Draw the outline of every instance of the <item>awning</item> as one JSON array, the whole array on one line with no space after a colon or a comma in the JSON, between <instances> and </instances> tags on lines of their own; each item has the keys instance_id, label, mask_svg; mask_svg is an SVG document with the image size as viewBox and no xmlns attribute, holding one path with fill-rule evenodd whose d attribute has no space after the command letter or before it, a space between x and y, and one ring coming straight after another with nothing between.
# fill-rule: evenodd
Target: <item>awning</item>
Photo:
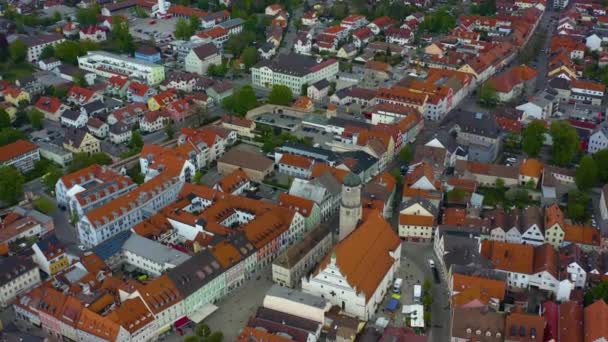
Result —
<instances>
[{"instance_id":1,"label":"awning","mask_svg":"<svg viewBox=\"0 0 608 342\"><path fill-rule=\"evenodd\" d=\"M192 321L196 323L199 323L218 309L218 307L210 303L207 303L199 309L197 310L193 313L187 316Z\"/></svg>"},{"instance_id":2,"label":"awning","mask_svg":"<svg viewBox=\"0 0 608 342\"><path fill-rule=\"evenodd\" d=\"M387 302L386 309L390 311L395 311L400 303L399 300L393 298L392 297L388 303Z\"/></svg>"},{"instance_id":3,"label":"awning","mask_svg":"<svg viewBox=\"0 0 608 342\"><path fill-rule=\"evenodd\" d=\"M185 316L175 321L174 325L176 329L177 327L178 329L182 327L190 322L190 320L188 317Z\"/></svg>"}]
</instances>

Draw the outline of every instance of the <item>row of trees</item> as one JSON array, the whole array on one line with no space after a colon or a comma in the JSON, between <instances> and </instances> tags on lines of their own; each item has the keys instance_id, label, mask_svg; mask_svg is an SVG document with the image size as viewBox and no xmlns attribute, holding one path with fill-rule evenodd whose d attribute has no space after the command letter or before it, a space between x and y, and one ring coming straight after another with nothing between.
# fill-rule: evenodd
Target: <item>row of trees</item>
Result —
<instances>
[{"instance_id":1,"label":"row of trees","mask_svg":"<svg viewBox=\"0 0 608 342\"><path fill-rule=\"evenodd\" d=\"M196 32L200 28L200 23L199 18L193 15L187 20L183 18L179 18L176 23L175 30L175 38L183 40L189 40Z\"/></svg>"},{"instance_id":2,"label":"row of trees","mask_svg":"<svg viewBox=\"0 0 608 342\"><path fill-rule=\"evenodd\" d=\"M580 143L578 135L575 129L568 123L564 121L556 121L552 122L548 130L544 122L538 120L530 123L522 132L522 149L529 157L537 157L539 154L545 142L547 132L552 140L552 145L551 154L553 163L559 166L568 166L578 154Z\"/></svg>"}]
</instances>

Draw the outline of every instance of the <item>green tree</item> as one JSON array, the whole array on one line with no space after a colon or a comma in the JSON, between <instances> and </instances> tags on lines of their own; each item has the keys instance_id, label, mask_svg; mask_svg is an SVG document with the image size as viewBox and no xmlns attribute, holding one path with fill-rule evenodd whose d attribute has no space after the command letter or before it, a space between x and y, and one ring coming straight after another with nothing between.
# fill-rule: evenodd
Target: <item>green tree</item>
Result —
<instances>
[{"instance_id":1,"label":"green tree","mask_svg":"<svg viewBox=\"0 0 608 342\"><path fill-rule=\"evenodd\" d=\"M578 168L576 170L575 179L577 186L580 190L588 190L597 184L599 172L595 161L592 156L586 155L581 158Z\"/></svg>"},{"instance_id":2,"label":"green tree","mask_svg":"<svg viewBox=\"0 0 608 342\"><path fill-rule=\"evenodd\" d=\"M175 129L172 123L170 122L166 124L164 130L169 140L173 139L175 135Z\"/></svg>"},{"instance_id":3,"label":"green tree","mask_svg":"<svg viewBox=\"0 0 608 342\"><path fill-rule=\"evenodd\" d=\"M67 169L68 173L76 171L94 164L107 165L112 164L112 159L106 154L102 152L94 153L90 155L86 153L78 153L74 154L72 162L68 165Z\"/></svg>"},{"instance_id":4,"label":"green tree","mask_svg":"<svg viewBox=\"0 0 608 342\"><path fill-rule=\"evenodd\" d=\"M603 300L608 303L608 282L604 281L592 287L586 292L584 297L585 305L589 305L593 303L598 300Z\"/></svg>"},{"instance_id":5,"label":"green tree","mask_svg":"<svg viewBox=\"0 0 608 342\"><path fill-rule=\"evenodd\" d=\"M46 173L42 176L42 182L45 187L46 191L53 191L58 180L63 176L63 172L61 168L54 164L50 164L46 169Z\"/></svg>"},{"instance_id":6,"label":"green tree","mask_svg":"<svg viewBox=\"0 0 608 342\"><path fill-rule=\"evenodd\" d=\"M2 166L0 169L0 200L6 204L11 205L15 204L23 194L23 186L25 179L19 170L12 166Z\"/></svg>"},{"instance_id":7,"label":"green tree","mask_svg":"<svg viewBox=\"0 0 608 342\"><path fill-rule=\"evenodd\" d=\"M43 124L44 114L40 111L36 109L32 109L27 112L27 117L29 122L32 126L34 129L39 130L43 128Z\"/></svg>"},{"instance_id":8,"label":"green tree","mask_svg":"<svg viewBox=\"0 0 608 342\"><path fill-rule=\"evenodd\" d=\"M257 50L253 47L249 46L244 49L241 55L241 59L245 66L245 68L249 69L250 68L257 63L258 59L258 55Z\"/></svg>"},{"instance_id":9,"label":"green tree","mask_svg":"<svg viewBox=\"0 0 608 342\"><path fill-rule=\"evenodd\" d=\"M590 199L589 195L586 192L577 190L571 190L568 194L568 200L566 209L566 213L568 217L572 220L576 222L585 222L588 218L589 214L587 210Z\"/></svg>"},{"instance_id":10,"label":"green tree","mask_svg":"<svg viewBox=\"0 0 608 342\"><path fill-rule=\"evenodd\" d=\"M33 204L35 209L45 214L50 214L56 210L55 206L53 202L47 198L42 196L34 200Z\"/></svg>"},{"instance_id":11,"label":"green tree","mask_svg":"<svg viewBox=\"0 0 608 342\"><path fill-rule=\"evenodd\" d=\"M505 183L503 179L501 178L497 178L495 182L495 188L500 189L505 189Z\"/></svg>"},{"instance_id":12,"label":"green tree","mask_svg":"<svg viewBox=\"0 0 608 342\"><path fill-rule=\"evenodd\" d=\"M207 0L198 0L197 3L197 7L201 9L206 11L209 10L209 1Z\"/></svg>"},{"instance_id":13,"label":"green tree","mask_svg":"<svg viewBox=\"0 0 608 342\"><path fill-rule=\"evenodd\" d=\"M72 64L77 64L77 59L80 55L80 47L78 41L67 40L63 42L56 45L55 50L55 54L56 58L64 62Z\"/></svg>"},{"instance_id":14,"label":"green tree","mask_svg":"<svg viewBox=\"0 0 608 342\"><path fill-rule=\"evenodd\" d=\"M21 131L14 129L10 127L6 127L8 128L4 128L0 129L0 146L3 146L11 143L16 141L20 139L25 139L25 135Z\"/></svg>"},{"instance_id":15,"label":"green tree","mask_svg":"<svg viewBox=\"0 0 608 342\"><path fill-rule=\"evenodd\" d=\"M399 152L399 158L402 163L407 164L413 159L413 151L411 145L407 144L406 146L402 148Z\"/></svg>"},{"instance_id":16,"label":"green tree","mask_svg":"<svg viewBox=\"0 0 608 342\"><path fill-rule=\"evenodd\" d=\"M534 158L538 156L543 145L544 144L545 134L547 130L543 121L535 120L528 125L522 132L522 148L525 153L530 157Z\"/></svg>"},{"instance_id":17,"label":"green tree","mask_svg":"<svg viewBox=\"0 0 608 342\"><path fill-rule=\"evenodd\" d=\"M199 30L200 26L200 21L197 16L193 15L189 17L189 24L192 35L193 35Z\"/></svg>"},{"instance_id":18,"label":"green tree","mask_svg":"<svg viewBox=\"0 0 608 342\"><path fill-rule=\"evenodd\" d=\"M175 29L175 33L174 34L176 39L185 40L189 40L192 35L191 27L189 21L183 18L179 18L176 23Z\"/></svg>"},{"instance_id":19,"label":"green tree","mask_svg":"<svg viewBox=\"0 0 608 342\"><path fill-rule=\"evenodd\" d=\"M201 184L202 178L204 175L202 171L198 170L197 170L192 180L194 184ZM197 328L198 330L198 327Z\"/></svg>"},{"instance_id":20,"label":"green tree","mask_svg":"<svg viewBox=\"0 0 608 342\"><path fill-rule=\"evenodd\" d=\"M129 147L134 150L141 151L142 147L143 147L144 143L141 133L136 130L132 132L132 134L131 139L129 143Z\"/></svg>"},{"instance_id":21,"label":"green tree","mask_svg":"<svg viewBox=\"0 0 608 342\"><path fill-rule=\"evenodd\" d=\"M129 31L128 22L121 16L113 16L112 19L111 40L115 45L116 49L117 49L121 52L129 53L133 53L135 49L133 38Z\"/></svg>"},{"instance_id":22,"label":"green tree","mask_svg":"<svg viewBox=\"0 0 608 342\"><path fill-rule=\"evenodd\" d=\"M56 56L55 55L55 50L53 46L54 45L46 45L42 50L39 59L42 60Z\"/></svg>"},{"instance_id":23,"label":"green tree","mask_svg":"<svg viewBox=\"0 0 608 342\"><path fill-rule=\"evenodd\" d=\"M79 41L67 40L63 42L58 44L54 48L54 56L61 61L75 65L77 64L77 57L84 55L88 51L95 50L99 48L98 44L94 42L86 40L84 41Z\"/></svg>"},{"instance_id":24,"label":"green tree","mask_svg":"<svg viewBox=\"0 0 608 342\"><path fill-rule=\"evenodd\" d=\"M11 122L9 114L3 109L0 108L0 129L2 128L6 128L11 126Z\"/></svg>"},{"instance_id":25,"label":"green tree","mask_svg":"<svg viewBox=\"0 0 608 342\"><path fill-rule=\"evenodd\" d=\"M208 325L204 324L200 324L196 326L195 331L196 335L202 338L207 338L211 335L211 331Z\"/></svg>"},{"instance_id":26,"label":"green tree","mask_svg":"<svg viewBox=\"0 0 608 342\"><path fill-rule=\"evenodd\" d=\"M217 332L213 332L209 337L205 339L205 342L222 342L224 339L223 333L219 331L215 331Z\"/></svg>"},{"instance_id":27,"label":"green tree","mask_svg":"<svg viewBox=\"0 0 608 342\"><path fill-rule=\"evenodd\" d=\"M97 24L98 20L98 16L100 13L100 9L99 5L94 5L88 8L78 8L76 12L76 20L82 27L91 26Z\"/></svg>"},{"instance_id":28,"label":"green tree","mask_svg":"<svg viewBox=\"0 0 608 342\"><path fill-rule=\"evenodd\" d=\"M423 32L436 33L445 33L456 26L456 18L448 12L445 8L442 8L437 11L426 15L423 22L419 26L419 31Z\"/></svg>"},{"instance_id":29,"label":"green tree","mask_svg":"<svg viewBox=\"0 0 608 342\"><path fill-rule=\"evenodd\" d=\"M466 196L466 192L464 190L455 188L447 192L447 196L449 201L453 201L458 202L462 201L465 197Z\"/></svg>"},{"instance_id":30,"label":"green tree","mask_svg":"<svg viewBox=\"0 0 608 342\"><path fill-rule=\"evenodd\" d=\"M244 116L248 111L258 106L258 102L255 93L254 89L249 85L245 85L239 89L234 92L233 95L226 98L222 101L223 108L227 110L240 116Z\"/></svg>"},{"instance_id":31,"label":"green tree","mask_svg":"<svg viewBox=\"0 0 608 342\"><path fill-rule=\"evenodd\" d=\"M194 335L188 335L190 336L186 336L183 341L186 342L200 342L201 340L198 336Z\"/></svg>"},{"instance_id":32,"label":"green tree","mask_svg":"<svg viewBox=\"0 0 608 342\"><path fill-rule=\"evenodd\" d=\"M550 127L550 134L553 140L552 153L552 159L554 163L560 166L567 166L576 154L579 148L579 138L575 129L566 121L554 121Z\"/></svg>"},{"instance_id":33,"label":"green tree","mask_svg":"<svg viewBox=\"0 0 608 342\"><path fill-rule=\"evenodd\" d=\"M10 56L9 47L8 41L6 37L6 34L2 33L0 33L0 62L5 62L9 57Z\"/></svg>"},{"instance_id":34,"label":"green tree","mask_svg":"<svg viewBox=\"0 0 608 342\"><path fill-rule=\"evenodd\" d=\"M495 106L498 101L498 97L496 89L494 85L490 82L486 82L480 87L479 92L479 98L480 102L482 105L492 107L490 106Z\"/></svg>"},{"instance_id":35,"label":"green tree","mask_svg":"<svg viewBox=\"0 0 608 342\"><path fill-rule=\"evenodd\" d=\"M268 97L268 103L272 104L285 106L290 105L293 100L293 94L290 88L284 85L274 85Z\"/></svg>"},{"instance_id":36,"label":"green tree","mask_svg":"<svg viewBox=\"0 0 608 342\"><path fill-rule=\"evenodd\" d=\"M397 183L400 184L402 179L402 176L399 168L397 167L396 167L392 169L391 168L390 175L394 177Z\"/></svg>"},{"instance_id":37,"label":"green tree","mask_svg":"<svg viewBox=\"0 0 608 342\"><path fill-rule=\"evenodd\" d=\"M208 120L209 116L207 108L205 105L197 104L193 106L192 110L192 114L197 120L198 126L201 126L205 124L206 120Z\"/></svg>"},{"instance_id":38,"label":"green tree","mask_svg":"<svg viewBox=\"0 0 608 342\"><path fill-rule=\"evenodd\" d=\"M256 32L248 30L245 30L239 34L231 36L225 44L224 48L229 51L235 55L240 55L243 53L244 49L253 45L254 41L256 41Z\"/></svg>"},{"instance_id":39,"label":"green tree","mask_svg":"<svg viewBox=\"0 0 608 342\"><path fill-rule=\"evenodd\" d=\"M600 182L603 183L607 183L608 181L608 149L604 149L597 152L593 155L593 157L596 163L596 165L598 169L598 177Z\"/></svg>"},{"instance_id":40,"label":"green tree","mask_svg":"<svg viewBox=\"0 0 608 342\"><path fill-rule=\"evenodd\" d=\"M9 46L9 50L11 58L14 63L21 63L25 61L26 60L27 52L27 47L23 41L19 39L17 39L17 40L10 44Z\"/></svg>"}]
</instances>

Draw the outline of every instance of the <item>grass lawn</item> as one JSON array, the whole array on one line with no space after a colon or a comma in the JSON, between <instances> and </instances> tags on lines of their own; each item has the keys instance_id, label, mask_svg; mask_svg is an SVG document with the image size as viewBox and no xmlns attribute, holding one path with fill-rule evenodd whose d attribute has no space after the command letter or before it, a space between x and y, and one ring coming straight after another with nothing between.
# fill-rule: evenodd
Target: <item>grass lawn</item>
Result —
<instances>
[{"instance_id":1,"label":"grass lawn","mask_svg":"<svg viewBox=\"0 0 608 342\"><path fill-rule=\"evenodd\" d=\"M4 63L0 65L0 72L3 76L3 80L13 81L18 78L29 76L33 74L34 70L33 66L27 63L21 63L17 65L10 63Z\"/></svg>"}]
</instances>

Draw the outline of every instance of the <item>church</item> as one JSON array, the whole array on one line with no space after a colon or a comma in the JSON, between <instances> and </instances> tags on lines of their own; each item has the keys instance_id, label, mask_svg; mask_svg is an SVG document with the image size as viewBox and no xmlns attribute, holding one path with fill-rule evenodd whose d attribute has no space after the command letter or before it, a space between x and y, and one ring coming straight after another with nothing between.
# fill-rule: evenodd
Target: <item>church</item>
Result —
<instances>
[{"instance_id":1,"label":"church","mask_svg":"<svg viewBox=\"0 0 608 342\"><path fill-rule=\"evenodd\" d=\"M354 174L350 173L344 177L341 191L342 195L340 208L339 241L330 255L326 256L311 276L302 279L302 288L304 292L325 298L335 305L339 306L347 314L366 320L371 318L384 298L390 290L396 271L400 264L401 246L401 239L377 210L369 210L364 213L361 203L361 180Z\"/></svg>"}]
</instances>

